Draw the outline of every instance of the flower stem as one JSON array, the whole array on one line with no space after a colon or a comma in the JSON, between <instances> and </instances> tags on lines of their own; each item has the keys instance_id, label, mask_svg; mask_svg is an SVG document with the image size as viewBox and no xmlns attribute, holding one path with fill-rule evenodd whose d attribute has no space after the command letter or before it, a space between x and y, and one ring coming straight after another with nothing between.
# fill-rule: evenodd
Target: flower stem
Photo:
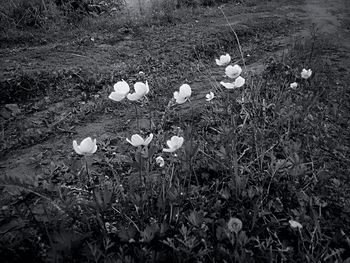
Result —
<instances>
[{"instance_id":1,"label":"flower stem","mask_svg":"<svg viewBox=\"0 0 350 263\"><path fill-rule=\"evenodd\" d=\"M85 163L86 172L88 180L90 179L89 173L88 162L86 155L85 157L84 155Z\"/></svg>"},{"instance_id":2,"label":"flower stem","mask_svg":"<svg viewBox=\"0 0 350 263\"><path fill-rule=\"evenodd\" d=\"M143 160L142 153L142 148L140 148L140 167L139 172L140 180L142 187L144 184L144 182L142 174L142 164L143 166L142 158Z\"/></svg>"},{"instance_id":3,"label":"flower stem","mask_svg":"<svg viewBox=\"0 0 350 263\"><path fill-rule=\"evenodd\" d=\"M135 103L135 110L137 122L137 126L138 130L140 130L140 126L139 122L138 111L137 105Z\"/></svg>"}]
</instances>

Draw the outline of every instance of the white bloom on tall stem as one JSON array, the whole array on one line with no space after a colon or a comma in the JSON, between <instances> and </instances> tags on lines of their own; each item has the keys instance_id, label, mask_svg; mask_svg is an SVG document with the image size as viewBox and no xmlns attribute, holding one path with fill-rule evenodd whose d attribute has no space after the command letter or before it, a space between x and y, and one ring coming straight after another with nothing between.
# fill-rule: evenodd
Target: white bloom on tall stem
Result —
<instances>
[{"instance_id":1,"label":"white bloom on tall stem","mask_svg":"<svg viewBox=\"0 0 350 263\"><path fill-rule=\"evenodd\" d=\"M165 165L165 161L164 161L163 157L159 156L156 158L156 163L161 167L163 167Z\"/></svg>"},{"instance_id":2,"label":"white bloom on tall stem","mask_svg":"<svg viewBox=\"0 0 350 263\"><path fill-rule=\"evenodd\" d=\"M182 145L184 141L184 138L182 137L176 136L172 136L170 140L167 141L167 144L169 148L164 148L163 151L166 152L170 152L170 153L175 151L179 149Z\"/></svg>"},{"instance_id":3,"label":"white bloom on tall stem","mask_svg":"<svg viewBox=\"0 0 350 263\"><path fill-rule=\"evenodd\" d=\"M305 70L307 69L303 69L301 73L301 78L306 79L308 79L312 74L312 70L311 69Z\"/></svg>"},{"instance_id":4,"label":"white bloom on tall stem","mask_svg":"<svg viewBox=\"0 0 350 263\"><path fill-rule=\"evenodd\" d=\"M139 134L135 134L131 136L131 140L127 138L126 141L128 142L135 147L142 146L140 145L146 146L151 142L153 138L153 134L152 133L145 139L143 139Z\"/></svg>"},{"instance_id":5,"label":"white bloom on tall stem","mask_svg":"<svg viewBox=\"0 0 350 263\"><path fill-rule=\"evenodd\" d=\"M123 80L121 81L120 81L115 84L114 85L114 91L109 95L109 99L116 101L120 101L124 99L129 93L130 92L130 88L128 84Z\"/></svg>"},{"instance_id":6,"label":"white bloom on tall stem","mask_svg":"<svg viewBox=\"0 0 350 263\"><path fill-rule=\"evenodd\" d=\"M91 137L87 137L78 145L77 141L75 139L73 142L73 148L77 154L87 156L89 156L96 152L97 148L96 141L96 139L92 140Z\"/></svg>"},{"instance_id":7,"label":"white bloom on tall stem","mask_svg":"<svg viewBox=\"0 0 350 263\"><path fill-rule=\"evenodd\" d=\"M191 87L187 84L182 84L184 85L180 86L179 91L175 91L174 93L174 97L176 101L176 103L181 104L182 104L187 101L190 97L192 92L191 89Z\"/></svg>"},{"instance_id":8,"label":"white bloom on tall stem","mask_svg":"<svg viewBox=\"0 0 350 263\"><path fill-rule=\"evenodd\" d=\"M303 226L298 222L293 220L289 220L289 223L292 228L296 228L301 229Z\"/></svg>"},{"instance_id":9,"label":"white bloom on tall stem","mask_svg":"<svg viewBox=\"0 0 350 263\"><path fill-rule=\"evenodd\" d=\"M210 93L206 94L206 101L210 101L214 98L214 94L211 90Z\"/></svg>"},{"instance_id":10,"label":"white bloom on tall stem","mask_svg":"<svg viewBox=\"0 0 350 263\"><path fill-rule=\"evenodd\" d=\"M225 54L227 55L222 55L221 54L220 59L216 59L216 64L219 66L225 66L229 64L231 60L231 58L229 54Z\"/></svg>"},{"instance_id":11,"label":"white bloom on tall stem","mask_svg":"<svg viewBox=\"0 0 350 263\"><path fill-rule=\"evenodd\" d=\"M238 65L233 65L235 66L230 65L226 67L225 72L225 73L227 77L235 79L239 77L242 71L242 68Z\"/></svg>"},{"instance_id":12,"label":"white bloom on tall stem","mask_svg":"<svg viewBox=\"0 0 350 263\"><path fill-rule=\"evenodd\" d=\"M149 93L149 88L147 80L145 83L140 82L136 82L134 85L134 88L135 92L131 94L130 92L127 96L127 97L129 100L134 101L139 100L147 94Z\"/></svg>"},{"instance_id":13,"label":"white bloom on tall stem","mask_svg":"<svg viewBox=\"0 0 350 263\"><path fill-rule=\"evenodd\" d=\"M298 85L296 82L294 82L290 84L290 88L295 89L299 86Z\"/></svg>"},{"instance_id":14,"label":"white bloom on tall stem","mask_svg":"<svg viewBox=\"0 0 350 263\"><path fill-rule=\"evenodd\" d=\"M241 87L245 84L245 79L243 77L239 76L240 77L237 77L233 83L229 83L223 82L221 80L220 84L224 86L225 88L229 89L233 89Z\"/></svg>"}]
</instances>

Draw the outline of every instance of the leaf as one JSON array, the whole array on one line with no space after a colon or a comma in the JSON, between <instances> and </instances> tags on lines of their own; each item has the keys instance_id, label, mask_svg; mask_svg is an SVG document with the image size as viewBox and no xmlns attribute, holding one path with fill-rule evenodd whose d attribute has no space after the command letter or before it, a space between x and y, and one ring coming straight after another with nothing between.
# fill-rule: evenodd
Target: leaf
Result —
<instances>
[{"instance_id":1,"label":"leaf","mask_svg":"<svg viewBox=\"0 0 350 263\"><path fill-rule=\"evenodd\" d=\"M200 214L196 211L192 211L188 217L187 218L192 225L198 227L200 226L202 222L202 218Z\"/></svg>"},{"instance_id":2,"label":"leaf","mask_svg":"<svg viewBox=\"0 0 350 263\"><path fill-rule=\"evenodd\" d=\"M148 243L152 241L154 238L156 234L159 230L159 226L156 224L152 224L154 225L147 225L147 226L144 231L141 232L141 236L143 240L143 241Z\"/></svg>"},{"instance_id":3,"label":"leaf","mask_svg":"<svg viewBox=\"0 0 350 263\"><path fill-rule=\"evenodd\" d=\"M136 234L137 229L136 231L135 227L131 226L127 228L126 227L122 227L119 233L118 232L118 237L124 242L130 242L130 240L134 239Z\"/></svg>"}]
</instances>

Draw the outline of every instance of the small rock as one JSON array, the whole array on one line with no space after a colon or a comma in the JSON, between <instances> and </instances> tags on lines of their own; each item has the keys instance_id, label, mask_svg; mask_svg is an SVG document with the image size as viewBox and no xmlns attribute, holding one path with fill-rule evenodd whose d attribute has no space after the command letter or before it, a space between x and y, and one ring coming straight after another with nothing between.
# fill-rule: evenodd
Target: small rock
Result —
<instances>
[{"instance_id":1,"label":"small rock","mask_svg":"<svg viewBox=\"0 0 350 263\"><path fill-rule=\"evenodd\" d=\"M12 116L15 116L21 113L21 111L18 105L16 104L6 104L5 107L7 109L10 111L11 111Z\"/></svg>"}]
</instances>

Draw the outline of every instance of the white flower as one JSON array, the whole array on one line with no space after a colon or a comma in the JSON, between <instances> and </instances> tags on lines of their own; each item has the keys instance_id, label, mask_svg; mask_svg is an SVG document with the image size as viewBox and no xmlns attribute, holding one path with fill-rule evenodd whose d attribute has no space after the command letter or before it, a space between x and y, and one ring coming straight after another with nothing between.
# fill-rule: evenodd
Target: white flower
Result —
<instances>
[{"instance_id":1,"label":"white flower","mask_svg":"<svg viewBox=\"0 0 350 263\"><path fill-rule=\"evenodd\" d=\"M214 97L214 93L210 91L210 93L208 94L206 94L206 101L211 101Z\"/></svg>"},{"instance_id":2,"label":"white flower","mask_svg":"<svg viewBox=\"0 0 350 263\"><path fill-rule=\"evenodd\" d=\"M233 65L235 66L230 65L226 67L225 72L226 76L230 77L228 78L232 78L236 79L241 74L242 70L242 68L238 65Z\"/></svg>"},{"instance_id":3,"label":"white flower","mask_svg":"<svg viewBox=\"0 0 350 263\"><path fill-rule=\"evenodd\" d=\"M75 139L73 142L73 148L77 154L88 156L89 156L96 152L97 148L96 141L96 139L92 140L91 137L87 137L78 145L77 141Z\"/></svg>"},{"instance_id":4,"label":"white flower","mask_svg":"<svg viewBox=\"0 0 350 263\"><path fill-rule=\"evenodd\" d=\"M149 88L147 80L145 84L141 82L136 82L134 85L134 87L135 93L130 94L130 92L127 96L128 99L132 101L135 101L140 99L144 96L149 93Z\"/></svg>"},{"instance_id":5,"label":"white flower","mask_svg":"<svg viewBox=\"0 0 350 263\"><path fill-rule=\"evenodd\" d=\"M229 89L233 89L241 87L245 84L245 79L243 77L239 76L240 77L237 77L234 83L231 83L221 82L219 83L225 87L225 88Z\"/></svg>"},{"instance_id":6,"label":"white flower","mask_svg":"<svg viewBox=\"0 0 350 263\"><path fill-rule=\"evenodd\" d=\"M146 146L151 142L153 138L153 134L152 133L145 139L143 139L139 134L135 134L131 136L131 140L130 141L127 137L126 141L130 143L132 145L136 147L143 145Z\"/></svg>"},{"instance_id":7,"label":"white flower","mask_svg":"<svg viewBox=\"0 0 350 263\"><path fill-rule=\"evenodd\" d=\"M169 148L168 149L164 148L163 151L166 152L173 152L179 149L182 145L184 141L184 139L183 137L173 136L170 138L172 139L167 141L167 144Z\"/></svg>"},{"instance_id":8,"label":"white flower","mask_svg":"<svg viewBox=\"0 0 350 263\"><path fill-rule=\"evenodd\" d=\"M191 88L188 84L184 84L180 87L179 91L175 91L174 94L174 98L176 99L176 103L181 104L182 104L188 100L191 95L192 91L191 92Z\"/></svg>"},{"instance_id":9,"label":"white flower","mask_svg":"<svg viewBox=\"0 0 350 263\"><path fill-rule=\"evenodd\" d=\"M232 216L227 224L227 228L228 226L229 231L234 232L237 234L242 228L242 222L241 220L237 218L232 218Z\"/></svg>"},{"instance_id":10,"label":"white flower","mask_svg":"<svg viewBox=\"0 0 350 263\"><path fill-rule=\"evenodd\" d=\"M242 87L245 83L245 79L242 77L240 76L236 78L234 84L236 88L238 88Z\"/></svg>"},{"instance_id":11,"label":"white flower","mask_svg":"<svg viewBox=\"0 0 350 263\"><path fill-rule=\"evenodd\" d=\"M312 74L312 70L311 69L305 70L307 69L303 69L301 73L301 77L305 79L308 79Z\"/></svg>"},{"instance_id":12,"label":"white flower","mask_svg":"<svg viewBox=\"0 0 350 263\"><path fill-rule=\"evenodd\" d=\"M165 165L165 161L164 161L163 157L159 156L156 158L156 163L161 167L163 167Z\"/></svg>"},{"instance_id":13,"label":"white flower","mask_svg":"<svg viewBox=\"0 0 350 263\"><path fill-rule=\"evenodd\" d=\"M293 220L289 220L289 223L292 228L296 228L301 229L303 226L298 222Z\"/></svg>"},{"instance_id":14,"label":"white flower","mask_svg":"<svg viewBox=\"0 0 350 263\"><path fill-rule=\"evenodd\" d=\"M121 81L120 81L115 84L114 85L114 92L112 92L109 96L110 99L116 101L120 101L124 99L128 94L130 90L130 88L128 84L123 80Z\"/></svg>"},{"instance_id":15,"label":"white flower","mask_svg":"<svg viewBox=\"0 0 350 263\"><path fill-rule=\"evenodd\" d=\"M229 54L224 55L220 56L220 59L216 59L216 64L220 66L225 66L229 64L231 60L231 58Z\"/></svg>"},{"instance_id":16,"label":"white flower","mask_svg":"<svg viewBox=\"0 0 350 263\"><path fill-rule=\"evenodd\" d=\"M290 88L295 89L297 88L298 84L295 82L294 82L290 84Z\"/></svg>"}]
</instances>

